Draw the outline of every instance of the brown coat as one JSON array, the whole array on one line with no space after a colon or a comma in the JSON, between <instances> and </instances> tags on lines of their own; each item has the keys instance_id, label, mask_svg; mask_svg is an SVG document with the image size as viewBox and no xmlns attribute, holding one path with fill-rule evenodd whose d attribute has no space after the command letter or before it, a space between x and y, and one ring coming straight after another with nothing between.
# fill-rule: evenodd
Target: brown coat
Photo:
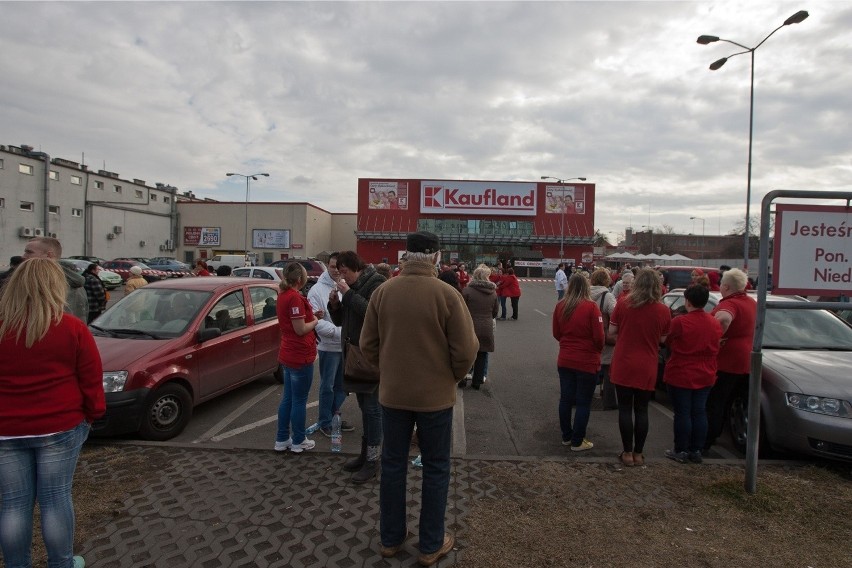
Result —
<instances>
[{"instance_id":1,"label":"brown coat","mask_svg":"<svg viewBox=\"0 0 852 568\"><path fill-rule=\"evenodd\" d=\"M493 318L497 317L499 301L496 292L496 285L491 281L471 280L467 287L461 291L473 321L475 332L479 341L479 352L491 352L495 350Z\"/></svg>"},{"instance_id":2,"label":"brown coat","mask_svg":"<svg viewBox=\"0 0 852 568\"><path fill-rule=\"evenodd\" d=\"M456 398L457 384L470 369L476 357L478 344L471 317L460 292L438 280L431 264L410 260L404 264L400 275L381 285L371 296L360 337L360 347L365 357L380 367L379 399L381 404L390 408L422 412L433 412L453 407Z\"/></svg>"}]
</instances>

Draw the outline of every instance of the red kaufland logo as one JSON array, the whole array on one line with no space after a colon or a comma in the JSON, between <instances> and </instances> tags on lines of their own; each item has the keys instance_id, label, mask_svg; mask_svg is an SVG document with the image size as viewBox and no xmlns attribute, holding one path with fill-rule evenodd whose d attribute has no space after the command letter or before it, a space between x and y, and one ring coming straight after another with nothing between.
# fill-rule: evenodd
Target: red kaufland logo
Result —
<instances>
[{"instance_id":1,"label":"red kaufland logo","mask_svg":"<svg viewBox=\"0 0 852 568\"><path fill-rule=\"evenodd\" d=\"M434 187L428 186L424 188L424 203L426 207L435 207L439 208L443 206L440 199L440 194L443 188L441 187Z\"/></svg>"}]
</instances>

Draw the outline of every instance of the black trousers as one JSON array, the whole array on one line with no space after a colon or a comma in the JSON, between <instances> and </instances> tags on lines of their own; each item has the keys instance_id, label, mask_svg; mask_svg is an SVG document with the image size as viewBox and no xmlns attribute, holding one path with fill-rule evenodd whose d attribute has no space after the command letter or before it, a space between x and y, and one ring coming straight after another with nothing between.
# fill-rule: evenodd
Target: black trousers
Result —
<instances>
[{"instance_id":1,"label":"black trousers","mask_svg":"<svg viewBox=\"0 0 852 568\"><path fill-rule=\"evenodd\" d=\"M519 297L510 297L512 309L512 319L517 320L518 318L518 309Z\"/></svg>"},{"instance_id":2,"label":"black trousers","mask_svg":"<svg viewBox=\"0 0 852 568\"><path fill-rule=\"evenodd\" d=\"M708 430L704 449L708 451L722 433L726 416L734 393L739 388L747 388L750 374L736 374L718 371L717 380L710 392L707 402L707 408Z\"/></svg>"}]
</instances>

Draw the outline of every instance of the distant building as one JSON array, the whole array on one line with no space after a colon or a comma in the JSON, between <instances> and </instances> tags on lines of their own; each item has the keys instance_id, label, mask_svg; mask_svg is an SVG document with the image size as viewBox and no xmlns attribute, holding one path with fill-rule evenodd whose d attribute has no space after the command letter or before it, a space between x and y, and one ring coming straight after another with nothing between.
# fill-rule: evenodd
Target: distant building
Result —
<instances>
[{"instance_id":1,"label":"distant building","mask_svg":"<svg viewBox=\"0 0 852 568\"><path fill-rule=\"evenodd\" d=\"M742 258L744 244L743 235L704 235L655 232L646 230L633 232L629 227L626 231L626 243L641 254L681 254L695 260L706 258L710 259L725 258ZM750 235L750 258L758 258L759 237L755 235Z\"/></svg>"}]
</instances>

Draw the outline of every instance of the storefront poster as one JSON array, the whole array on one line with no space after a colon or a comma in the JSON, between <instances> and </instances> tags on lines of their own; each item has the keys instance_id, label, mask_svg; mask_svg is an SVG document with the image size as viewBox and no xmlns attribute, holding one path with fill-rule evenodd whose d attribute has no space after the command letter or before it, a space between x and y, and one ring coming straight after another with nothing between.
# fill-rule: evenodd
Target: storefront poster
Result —
<instances>
[{"instance_id":1,"label":"storefront poster","mask_svg":"<svg viewBox=\"0 0 852 568\"><path fill-rule=\"evenodd\" d=\"M545 213L554 214L585 214L585 188L572 186L547 185L545 188Z\"/></svg>"},{"instance_id":2,"label":"storefront poster","mask_svg":"<svg viewBox=\"0 0 852 568\"><path fill-rule=\"evenodd\" d=\"M184 227L184 245L193 246L199 246L203 247L208 246L212 247L221 245L221 227Z\"/></svg>"},{"instance_id":3,"label":"storefront poster","mask_svg":"<svg viewBox=\"0 0 852 568\"><path fill-rule=\"evenodd\" d=\"M407 182L370 181L369 185L368 208L373 209L404 210L408 210L408 186Z\"/></svg>"}]
</instances>

